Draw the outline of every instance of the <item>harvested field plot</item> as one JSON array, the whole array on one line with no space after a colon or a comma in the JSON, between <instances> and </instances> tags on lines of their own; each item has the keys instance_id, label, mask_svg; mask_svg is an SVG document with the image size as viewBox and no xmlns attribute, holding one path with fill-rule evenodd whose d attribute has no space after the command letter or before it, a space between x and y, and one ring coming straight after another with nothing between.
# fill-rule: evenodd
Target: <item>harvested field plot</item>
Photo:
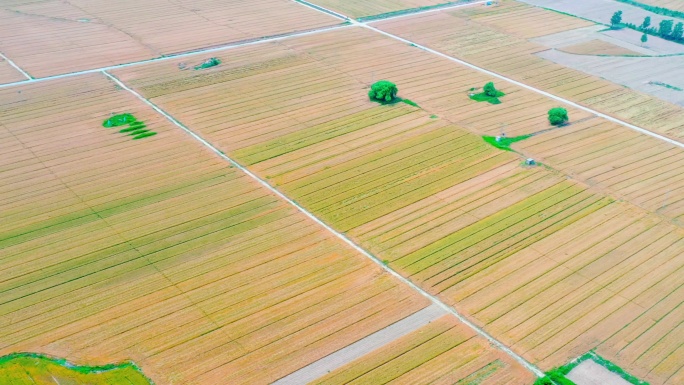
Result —
<instances>
[{"instance_id":1,"label":"harvested field plot","mask_svg":"<svg viewBox=\"0 0 684 385\"><path fill-rule=\"evenodd\" d=\"M381 29L467 61L498 73L659 133L663 133L680 141L684 139L684 111L681 107L582 72L551 62L535 55L549 48L532 42L527 39L591 25L583 20L510 1L503 1L500 7L464 8L450 11L411 16L394 20L381 21L372 24ZM529 23L528 20L544 20L539 23Z\"/></svg>"},{"instance_id":2,"label":"harvested field plot","mask_svg":"<svg viewBox=\"0 0 684 385\"><path fill-rule=\"evenodd\" d=\"M425 307L428 301L386 274L310 220L192 140L129 93L119 89L100 73L3 89L0 93L0 178L4 181L0 190L0 271L0 355L23 350L47 354L84 365L99 365L131 359L158 384L269 383ZM159 134L138 141L102 125L114 113L130 113Z\"/></svg>"},{"instance_id":3,"label":"harvested field plot","mask_svg":"<svg viewBox=\"0 0 684 385\"><path fill-rule=\"evenodd\" d=\"M574 55L558 51L546 51L539 53L539 56L556 63L588 73L643 92L647 92L664 100L668 100L680 106L684 106L684 57L619 57L585 56ZM658 71L652 71L655 67Z\"/></svg>"},{"instance_id":4,"label":"harvested field plot","mask_svg":"<svg viewBox=\"0 0 684 385\"><path fill-rule=\"evenodd\" d=\"M26 80L26 77L25 77L5 60L0 57L0 84L7 83L15 82L17 81Z\"/></svg>"},{"instance_id":5,"label":"harvested field plot","mask_svg":"<svg viewBox=\"0 0 684 385\"><path fill-rule=\"evenodd\" d=\"M516 363L503 353L490 351L471 331L458 324L452 318L444 317L372 353L367 356L333 372L312 384L408 384L412 383L449 384L463 383L474 384L484 383L495 384L530 384L535 380L530 373L515 369Z\"/></svg>"},{"instance_id":6,"label":"harvested field plot","mask_svg":"<svg viewBox=\"0 0 684 385\"><path fill-rule=\"evenodd\" d=\"M77 0L69 1L45 0L4 4L0 10L0 50L33 76L40 77L118 64L233 42L339 24L339 20L287 0L244 1L240 0L211 0L170 2L165 0L133 1L94 1Z\"/></svg>"},{"instance_id":7,"label":"harvested field plot","mask_svg":"<svg viewBox=\"0 0 684 385\"><path fill-rule=\"evenodd\" d=\"M633 51L602 40L595 39L590 41L564 47L559 50L572 54L587 55L598 55L621 56L642 56L642 54Z\"/></svg>"},{"instance_id":8,"label":"harvested field plot","mask_svg":"<svg viewBox=\"0 0 684 385\"><path fill-rule=\"evenodd\" d=\"M684 178L680 177L680 164L684 164L684 152L681 148L635 132L626 131L620 126L595 119L571 127L532 138L517 145L524 153L530 155L594 186L604 189L645 209L673 219L675 224L684 227Z\"/></svg>"},{"instance_id":9,"label":"harvested field plot","mask_svg":"<svg viewBox=\"0 0 684 385\"><path fill-rule=\"evenodd\" d=\"M481 74L359 28L292 39L275 44L231 50L231 57L221 57L222 66L200 75L191 75L155 64L115 71L117 76L339 230L343 231L399 272L456 307L497 338L545 370L599 347L602 355L655 384L664 384L668 378L681 380L681 375L669 360L677 361L682 338L677 331L678 288L684 281L681 273L684 242L682 230L664 219L545 168L523 168L521 156L493 148L471 132L499 133L501 121L516 122L509 127L510 137L549 128L545 113L554 103L502 82L496 86L507 94L502 104L475 103L468 98L466 85L483 85L488 79ZM382 78L397 82L400 97L409 98L426 110L404 104L380 105L368 101L366 85ZM575 125L602 120L570 111ZM633 335L640 327L651 327L649 337ZM617 353L629 350L632 355L624 359ZM664 313L671 314L666 323L659 323Z\"/></svg>"}]
</instances>

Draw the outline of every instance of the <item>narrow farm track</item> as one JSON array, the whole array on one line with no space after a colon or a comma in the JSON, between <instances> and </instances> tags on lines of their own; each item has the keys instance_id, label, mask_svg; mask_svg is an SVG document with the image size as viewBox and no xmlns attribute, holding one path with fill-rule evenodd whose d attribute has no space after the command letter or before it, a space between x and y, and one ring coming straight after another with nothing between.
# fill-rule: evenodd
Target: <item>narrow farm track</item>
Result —
<instances>
[{"instance_id":1,"label":"narrow farm track","mask_svg":"<svg viewBox=\"0 0 684 385\"><path fill-rule=\"evenodd\" d=\"M679 293L683 232L668 220L551 169L520 167L520 155L491 148L476 133L495 134L497 117L508 114L514 122L509 132L524 134L547 128L545 109L531 109L535 103L552 103L525 89L503 83L498 84L507 94L503 104L494 106L472 102L462 90L487 81L487 76L363 28L353 28L284 41L277 45L244 47L221 57L222 65L198 75L174 71L172 66L148 65L114 71L113 75L126 85L313 215L360 246L426 292L457 309L473 323L546 371L592 349L653 384L677 383L680 378L675 364L681 338L675 337ZM425 109L402 103L384 106L368 102L365 90L371 79L389 78L401 85L400 96L410 98ZM544 137L605 124L624 130L621 126L587 114L587 119L568 129L549 132L527 141L544 141ZM675 154L682 149L635 132L621 140L639 143L640 137L668 148ZM566 148L548 144L549 149L565 153ZM403 361L390 357L387 369ZM643 327L650 327L650 333L639 334ZM384 377L393 370L374 372ZM476 115L486 116L481 126ZM572 110L573 117L583 112Z\"/></svg>"}]
</instances>

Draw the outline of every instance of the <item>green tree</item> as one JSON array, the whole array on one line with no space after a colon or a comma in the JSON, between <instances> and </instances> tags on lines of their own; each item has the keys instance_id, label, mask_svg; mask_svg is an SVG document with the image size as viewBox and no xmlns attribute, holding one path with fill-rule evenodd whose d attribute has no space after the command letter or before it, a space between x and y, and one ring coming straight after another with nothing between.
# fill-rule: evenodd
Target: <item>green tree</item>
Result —
<instances>
[{"instance_id":1,"label":"green tree","mask_svg":"<svg viewBox=\"0 0 684 385\"><path fill-rule=\"evenodd\" d=\"M385 80L380 80L372 85L370 90L368 94L370 99L376 101L386 102L390 102L396 97L398 90L397 86L393 83L389 81Z\"/></svg>"},{"instance_id":2,"label":"green tree","mask_svg":"<svg viewBox=\"0 0 684 385\"><path fill-rule=\"evenodd\" d=\"M484 89L484 93L488 96L492 97L496 97L500 96L498 91L495 87L493 83L494 82L489 82L485 84Z\"/></svg>"},{"instance_id":3,"label":"green tree","mask_svg":"<svg viewBox=\"0 0 684 385\"><path fill-rule=\"evenodd\" d=\"M648 35L645 33L641 36L641 40L642 46L648 41Z\"/></svg>"},{"instance_id":4,"label":"green tree","mask_svg":"<svg viewBox=\"0 0 684 385\"><path fill-rule=\"evenodd\" d=\"M553 108L548 111L548 118L551 125L557 126L562 125L569 120L568 114L566 109L559 107Z\"/></svg>"},{"instance_id":5,"label":"green tree","mask_svg":"<svg viewBox=\"0 0 684 385\"><path fill-rule=\"evenodd\" d=\"M682 22L678 22L680 23L677 23L673 30L672 35L672 39L677 40L681 40L684 35L684 25Z\"/></svg>"},{"instance_id":6,"label":"green tree","mask_svg":"<svg viewBox=\"0 0 684 385\"><path fill-rule=\"evenodd\" d=\"M643 30L644 30L650 27L651 23L651 18L650 16L646 16L641 26L639 27Z\"/></svg>"},{"instance_id":7,"label":"green tree","mask_svg":"<svg viewBox=\"0 0 684 385\"><path fill-rule=\"evenodd\" d=\"M611 18L611 23L612 27L616 27L619 26L622 20L622 11L616 11Z\"/></svg>"},{"instance_id":8,"label":"green tree","mask_svg":"<svg viewBox=\"0 0 684 385\"><path fill-rule=\"evenodd\" d=\"M658 32L661 37L666 38L670 38L671 32L672 34L673 24L673 20L662 20L659 25L659 30Z\"/></svg>"}]
</instances>

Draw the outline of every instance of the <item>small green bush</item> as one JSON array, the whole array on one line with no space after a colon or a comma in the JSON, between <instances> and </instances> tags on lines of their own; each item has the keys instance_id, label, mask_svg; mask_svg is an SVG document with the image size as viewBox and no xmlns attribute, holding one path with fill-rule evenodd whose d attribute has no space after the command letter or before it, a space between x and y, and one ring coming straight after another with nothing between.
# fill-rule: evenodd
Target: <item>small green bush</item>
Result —
<instances>
[{"instance_id":1,"label":"small green bush","mask_svg":"<svg viewBox=\"0 0 684 385\"><path fill-rule=\"evenodd\" d=\"M553 108L548 111L548 118L551 125L558 126L565 124L569 119L568 114L566 109L559 107Z\"/></svg>"},{"instance_id":2,"label":"small green bush","mask_svg":"<svg viewBox=\"0 0 684 385\"><path fill-rule=\"evenodd\" d=\"M492 97L496 97L500 96L498 91L495 87L493 83L494 82L489 82L485 84L484 88L484 92L487 96Z\"/></svg>"},{"instance_id":3,"label":"small green bush","mask_svg":"<svg viewBox=\"0 0 684 385\"><path fill-rule=\"evenodd\" d=\"M128 113L121 114L115 115L109 118L103 122L103 126L107 128L117 127L119 126L131 124L136 122L136 118L132 114Z\"/></svg>"},{"instance_id":4,"label":"small green bush","mask_svg":"<svg viewBox=\"0 0 684 385\"><path fill-rule=\"evenodd\" d=\"M395 99L398 92L397 86L393 83L389 81L385 80L380 80L372 85L368 93L369 97L372 101L391 102Z\"/></svg>"},{"instance_id":5,"label":"small green bush","mask_svg":"<svg viewBox=\"0 0 684 385\"><path fill-rule=\"evenodd\" d=\"M196 70L204 69L212 67L217 66L221 63L220 59L216 58L217 57L213 57L208 59L201 64L194 67L195 71Z\"/></svg>"}]
</instances>

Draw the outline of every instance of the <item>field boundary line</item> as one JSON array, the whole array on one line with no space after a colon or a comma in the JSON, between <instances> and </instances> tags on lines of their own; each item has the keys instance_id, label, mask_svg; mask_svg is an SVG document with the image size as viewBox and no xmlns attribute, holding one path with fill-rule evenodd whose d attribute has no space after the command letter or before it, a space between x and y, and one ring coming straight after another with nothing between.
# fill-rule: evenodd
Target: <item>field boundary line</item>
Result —
<instances>
[{"instance_id":1,"label":"field boundary line","mask_svg":"<svg viewBox=\"0 0 684 385\"><path fill-rule=\"evenodd\" d=\"M437 305L433 304L398 321L332 353L275 381L271 385L284 385L309 383L353 361L417 330L435 320L449 313Z\"/></svg>"},{"instance_id":2,"label":"field boundary line","mask_svg":"<svg viewBox=\"0 0 684 385\"><path fill-rule=\"evenodd\" d=\"M433 54L494 77L508 82L528 90L542 95L605 119L614 123L616 123L643 134L656 138L681 148L684 148L684 144L678 141L637 126L592 109L542 90L473 64L398 36L369 25L369 24L375 21L363 22L342 15L344 21L349 21L354 25L364 28L416 47ZM332 14L336 12L320 10L325 8L314 5L305 0L293 0L305 5L309 5L320 12ZM377 20L378 22L391 19L392 18ZM461 5L464 6L471 5L475 3ZM412 15L417 15L421 13L413 13Z\"/></svg>"},{"instance_id":3,"label":"field boundary line","mask_svg":"<svg viewBox=\"0 0 684 385\"><path fill-rule=\"evenodd\" d=\"M455 309L440 300L397 272L390 268L381 260L354 242L344 234L340 233L268 183L230 157L156 105L104 70L99 71L123 89L129 92L175 125L180 128L220 157L247 175L292 206L336 237L373 262L385 271L423 296L455 317L500 350L507 354L518 362L524 367L539 377L546 375L538 368L513 351L504 344L476 325Z\"/></svg>"},{"instance_id":4,"label":"field boundary line","mask_svg":"<svg viewBox=\"0 0 684 385\"><path fill-rule=\"evenodd\" d=\"M399 18L424 14L434 12L448 10L455 8L457 8L486 3L492 0L481 0L479 1L467 0L464 2L446 5L438 5L431 8L425 9L420 9L406 10L412 12L407 12L391 16L374 18L383 14L361 17L356 20L363 23L377 22L396 19Z\"/></svg>"},{"instance_id":5,"label":"field boundary line","mask_svg":"<svg viewBox=\"0 0 684 385\"><path fill-rule=\"evenodd\" d=\"M28 79L20 82L22 82L31 81L35 79L25 71L5 55L4 54L0 52L0 57L1 57L9 64L18 71L25 77Z\"/></svg>"},{"instance_id":6,"label":"field boundary line","mask_svg":"<svg viewBox=\"0 0 684 385\"><path fill-rule=\"evenodd\" d=\"M330 26L299 32L295 32L254 39L255 40L233 42L209 48L168 55L160 57L92 69L61 74L38 78L29 77L27 80L0 84L0 89L15 86L40 82L89 74L102 72L152 63L164 62L169 60L216 52L224 51L247 46L256 45L262 43L274 42L297 37L312 35L325 32L352 27L354 24L341 24ZM0 53L0 56L5 56Z\"/></svg>"}]
</instances>

